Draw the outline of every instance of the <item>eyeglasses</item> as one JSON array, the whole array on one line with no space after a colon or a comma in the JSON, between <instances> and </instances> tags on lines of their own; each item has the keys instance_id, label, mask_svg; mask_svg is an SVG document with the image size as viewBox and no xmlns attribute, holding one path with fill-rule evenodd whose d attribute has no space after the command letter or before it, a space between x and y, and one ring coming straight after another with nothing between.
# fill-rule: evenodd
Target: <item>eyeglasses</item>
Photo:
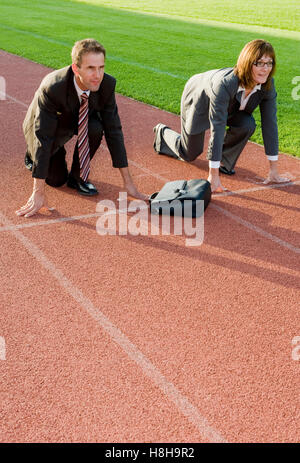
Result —
<instances>
[{"instance_id":1,"label":"eyeglasses","mask_svg":"<svg viewBox=\"0 0 300 463\"><path fill-rule=\"evenodd\" d=\"M274 63L271 61L266 62L260 61L258 61L253 63L256 67L263 68L265 66L269 67L267 68L272 68Z\"/></svg>"}]
</instances>

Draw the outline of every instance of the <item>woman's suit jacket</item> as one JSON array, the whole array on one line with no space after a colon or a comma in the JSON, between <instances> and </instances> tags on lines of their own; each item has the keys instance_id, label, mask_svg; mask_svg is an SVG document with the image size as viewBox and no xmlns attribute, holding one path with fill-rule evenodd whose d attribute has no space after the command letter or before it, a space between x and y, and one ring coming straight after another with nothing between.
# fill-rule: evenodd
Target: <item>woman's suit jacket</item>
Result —
<instances>
[{"instance_id":1,"label":"woman's suit jacket","mask_svg":"<svg viewBox=\"0 0 300 463\"><path fill-rule=\"evenodd\" d=\"M24 134L27 144L27 151L33 161L33 177L40 178L46 178L51 154L55 152L57 148L62 146L78 132L79 99L74 84L74 74L70 65L62 69L51 72L42 81L28 109L23 125ZM127 158L122 129L115 98L116 79L105 73L98 92L90 92L89 103L89 118L96 118L101 122L114 167L128 167Z\"/></svg>"},{"instance_id":2,"label":"woman's suit jacket","mask_svg":"<svg viewBox=\"0 0 300 463\"><path fill-rule=\"evenodd\" d=\"M234 73L233 68L223 68L225 69L213 70L195 75L189 79L185 86L181 101L181 117L187 133L191 135L202 133L210 127L211 135L210 141L213 161L221 161L224 136L228 118L239 110L241 93L238 93L239 83L239 79ZM278 155L278 134L277 123L276 92L273 79L270 91L266 90L264 85L251 96L248 101L244 111L251 114L258 105L260 106L262 131L266 155L273 156Z\"/></svg>"}]
</instances>

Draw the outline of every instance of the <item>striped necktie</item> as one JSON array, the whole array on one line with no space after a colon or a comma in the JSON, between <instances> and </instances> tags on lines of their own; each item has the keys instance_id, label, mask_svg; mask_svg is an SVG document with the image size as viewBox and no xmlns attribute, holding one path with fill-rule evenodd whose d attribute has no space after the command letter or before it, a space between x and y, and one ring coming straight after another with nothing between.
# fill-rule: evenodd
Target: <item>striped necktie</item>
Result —
<instances>
[{"instance_id":1,"label":"striped necktie","mask_svg":"<svg viewBox=\"0 0 300 463\"><path fill-rule=\"evenodd\" d=\"M87 180L90 170L90 154L88 134L88 95L84 92L81 96L81 103L79 111L78 134L78 149L80 169L80 177L83 181Z\"/></svg>"}]
</instances>

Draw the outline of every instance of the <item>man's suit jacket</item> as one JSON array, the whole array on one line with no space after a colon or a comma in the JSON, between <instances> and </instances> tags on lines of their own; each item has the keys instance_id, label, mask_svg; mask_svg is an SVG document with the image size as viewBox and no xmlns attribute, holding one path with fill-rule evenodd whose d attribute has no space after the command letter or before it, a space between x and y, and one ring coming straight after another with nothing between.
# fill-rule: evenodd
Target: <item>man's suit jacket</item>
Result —
<instances>
[{"instance_id":1,"label":"man's suit jacket","mask_svg":"<svg viewBox=\"0 0 300 463\"><path fill-rule=\"evenodd\" d=\"M33 167L32 176L38 178L46 178L51 154L55 152L57 148L63 146L72 136L78 132L79 99L74 84L74 74L70 65L62 69L51 72L42 81L28 109L23 125L23 129L27 145L27 151L33 161ZM89 103L89 118L93 117L99 119L103 127L106 140L112 158L113 166L119 168L128 166L122 129L115 98L116 79L105 73L98 92L90 92Z\"/></svg>"},{"instance_id":2,"label":"man's suit jacket","mask_svg":"<svg viewBox=\"0 0 300 463\"><path fill-rule=\"evenodd\" d=\"M222 149L227 122L229 117L239 111L241 92L238 93L239 83L239 79L234 73L233 67L209 71L195 75L189 79L185 86L181 101L181 117L187 133L192 135L201 133L210 128L211 134L210 143L213 161L217 161L221 160L222 154ZM270 91L268 91L263 84L260 90L257 90L249 99L244 111L250 115L259 104L260 107L262 132L266 154L269 156L278 155L278 134L277 121L276 92L273 79Z\"/></svg>"}]
</instances>

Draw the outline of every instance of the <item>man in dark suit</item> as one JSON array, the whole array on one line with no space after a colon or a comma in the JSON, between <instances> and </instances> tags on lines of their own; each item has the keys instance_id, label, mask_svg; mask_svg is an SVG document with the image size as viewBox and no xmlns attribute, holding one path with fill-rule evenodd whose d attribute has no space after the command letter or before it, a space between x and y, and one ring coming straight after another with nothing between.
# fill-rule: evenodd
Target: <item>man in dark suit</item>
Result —
<instances>
[{"instance_id":1,"label":"man in dark suit","mask_svg":"<svg viewBox=\"0 0 300 463\"><path fill-rule=\"evenodd\" d=\"M188 80L183 91L181 102L181 136L162 123L153 128L155 133L154 148L159 154L164 154L183 161L194 161L203 151L205 131L210 128L210 137L207 155L209 162L209 175L208 179L211 183L212 192L220 192L224 190L219 177L219 171L228 175L233 175L236 162L247 142L255 130L256 125L252 113L256 107L260 106L262 130L265 151L270 163L270 169L267 182L284 182L290 180L279 175L277 170L278 148L278 135L276 109L276 94L273 76L275 69L275 53L271 44L259 38L246 44L240 54L235 68L227 68L214 70L195 75Z\"/></svg>"},{"instance_id":2,"label":"man in dark suit","mask_svg":"<svg viewBox=\"0 0 300 463\"><path fill-rule=\"evenodd\" d=\"M75 43L72 52L72 65L52 72L43 79L29 107L23 124L23 128L27 146L27 151L25 157L25 165L32 173L34 180L33 192L26 205L15 212L29 218L42 207L48 207L45 191L45 183L54 187L59 187L66 183L71 188L75 189L82 195L91 196L98 193L94 185L88 181L88 174L90 170L90 162L99 146L104 133L114 168L119 168L124 182L124 186L128 194L139 199L147 199L146 195L139 193L132 181L128 168L127 158L122 129L115 98L116 79L104 72L105 60L105 48L94 39L85 39ZM68 173L65 157L66 153L64 146L74 135L78 135L70 173Z\"/></svg>"}]
</instances>

